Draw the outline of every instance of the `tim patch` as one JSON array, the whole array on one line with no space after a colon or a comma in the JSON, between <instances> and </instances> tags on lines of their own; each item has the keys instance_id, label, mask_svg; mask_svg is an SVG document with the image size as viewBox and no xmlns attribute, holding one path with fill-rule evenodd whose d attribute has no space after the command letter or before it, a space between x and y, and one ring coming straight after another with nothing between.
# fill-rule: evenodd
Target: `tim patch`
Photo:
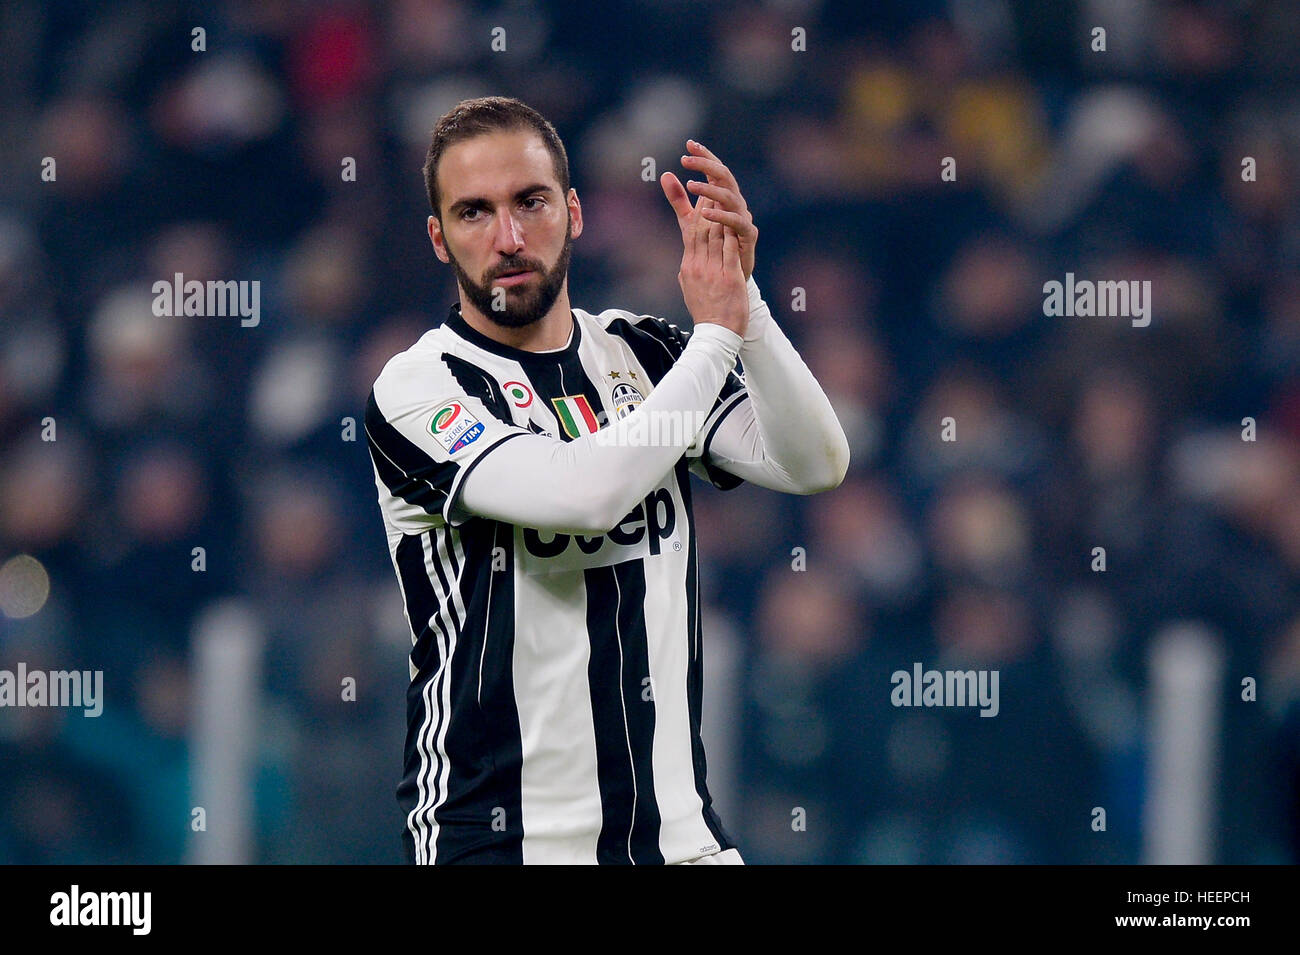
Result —
<instances>
[{"instance_id":1,"label":"tim patch","mask_svg":"<svg viewBox=\"0 0 1300 955\"><path fill-rule=\"evenodd\" d=\"M453 400L445 403L434 412L429 422L428 429L449 454L453 454L475 442L485 432L485 426L458 401Z\"/></svg>"}]
</instances>

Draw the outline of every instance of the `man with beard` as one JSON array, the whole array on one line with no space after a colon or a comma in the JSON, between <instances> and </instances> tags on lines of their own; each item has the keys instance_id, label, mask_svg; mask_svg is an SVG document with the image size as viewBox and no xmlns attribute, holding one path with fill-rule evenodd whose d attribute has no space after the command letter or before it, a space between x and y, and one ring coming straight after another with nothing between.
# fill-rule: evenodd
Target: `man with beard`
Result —
<instances>
[{"instance_id":1,"label":"man with beard","mask_svg":"<svg viewBox=\"0 0 1300 955\"><path fill-rule=\"evenodd\" d=\"M582 212L561 141L549 122L517 99L490 97L462 102L438 120L424 169L430 207L428 231L436 254L456 272L460 297L445 320L384 366L367 403L366 430L387 537L412 634L405 770L397 795L407 817L403 844L414 863L741 863L739 854L710 803L700 731L702 676L697 550L688 471L726 490L745 480L780 491L808 495L838 486L848 466L848 443L823 391L772 318L751 276L757 231L731 172L709 150L690 140L683 165L708 177L691 185L697 204L671 172L660 181L681 230L684 248L679 283L695 329L689 334L655 317L612 308L596 313L571 307L566 284L571 245L582 233Z\"/></svg>"}]
</instances>

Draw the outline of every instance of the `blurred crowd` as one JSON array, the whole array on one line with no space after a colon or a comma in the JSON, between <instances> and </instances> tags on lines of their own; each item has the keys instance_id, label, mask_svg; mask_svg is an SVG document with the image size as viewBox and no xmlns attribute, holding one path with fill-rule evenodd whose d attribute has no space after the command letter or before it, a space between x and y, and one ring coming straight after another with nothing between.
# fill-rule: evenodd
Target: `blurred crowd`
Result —
<instances>
[{"instance_id":1,"label":"blurred crowd","mask_svg":"<svg viewBox=\"0 0 1300 955\"><path fill-rule=\"evenodd\" d=\"M570 299L591 312L615 306L689 325L676 280L681 240L656 178L642 179L644 156L677 173L686 137L699 138L733 168L761 232L755 277L774 313L829 394L852 443L852 470L839 490L809 498L696 486L710 659L705 734L721 816L749 862L1140 862L1150 783L1152 642L1168 626L1191 620L1215 636L1223 655L1210 843L1219 863L1300 862L1300 165L1300 25L1289 3L1010 0L529 2L232 0L223 4L10 0L0 18L0 562L31 554L49 574L49 595L32 614L24 576L0 571L0 668L103 669L105 713L0 708L0 862L171 862L189 858L193 799L194 628L208 607L233 597L252 611L264 641L256 768L254 862L400 862L397 800L409 642L364 441L355 431L378 369L445 315L456 286L428 245L421 165L434 121L463 97L517 95L549 117L565 141L587 225L574 247ZM890 674L913 666L998 669L1001 712L893 707ZM1042 284L1066 276L1152 282L1152 320L1044 317ZM153 316L151 284L173 278L261 281L261 319Z\"/></svg>"}]
</instances>

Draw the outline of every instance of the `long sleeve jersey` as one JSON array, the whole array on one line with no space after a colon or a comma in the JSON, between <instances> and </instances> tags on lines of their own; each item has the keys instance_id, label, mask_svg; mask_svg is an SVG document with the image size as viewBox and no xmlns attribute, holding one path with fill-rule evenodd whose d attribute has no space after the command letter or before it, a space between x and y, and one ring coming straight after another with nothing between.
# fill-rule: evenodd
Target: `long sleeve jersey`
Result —
<instances>
[{"instance_id":1,"label":"long sleeve jersey","mask_svg":"<svg viewBox=\"0 0 1300 955\"><path fill-rule=\"evenodd\" d=\"M702 687L700 605L690 472L724 490L746 481L782 492L809 494L835 487L848 467L848 444L827 398L749 279L750 323L745 336L705 323L688 333L656 317L610 308L596 315L574 307L570 340L563 349L535 353L500 344L469 326L454 305L447 319L385 365L367 402L366 429L384 523L412 634L405 772L398 789L409 859L418 863L474 861L528 862L673 863L734 846L711 805L699 725Z\"/></svg>"}]
</instances>

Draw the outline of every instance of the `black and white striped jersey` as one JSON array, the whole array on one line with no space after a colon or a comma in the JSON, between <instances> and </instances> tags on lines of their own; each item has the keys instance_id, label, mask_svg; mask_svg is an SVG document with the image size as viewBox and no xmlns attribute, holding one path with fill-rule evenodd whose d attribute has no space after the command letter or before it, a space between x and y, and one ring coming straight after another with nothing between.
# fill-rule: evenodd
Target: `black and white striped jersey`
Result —
<instances>
[{"instance_id":1,"label":"black and white striped jersey","mask_svg":"<svg viewBox=\"0 0 1300 955\"><path fill-rule=\"evenodd\" d=\"M684 350L688 334L659 319L612 308L595 315L576 308L570 342L557 352L527 352L498 343L470 327L454 305L447 320L387 363L368 399L365 422L383 519L413 638L403 779L398 788L409 858L416 863L495 862L673 863L733 846L710 802L700 728L702 682L699 583L689 472L725 489L742 482L709 462L708 444L722 419L746 399L743 376L731 371L694 445L628 515L602 535L547 532L465 513L459 491L479 460L512 437L532 433L570 442L632 412L651 392Z\"/></svg>"}]
</instances>

